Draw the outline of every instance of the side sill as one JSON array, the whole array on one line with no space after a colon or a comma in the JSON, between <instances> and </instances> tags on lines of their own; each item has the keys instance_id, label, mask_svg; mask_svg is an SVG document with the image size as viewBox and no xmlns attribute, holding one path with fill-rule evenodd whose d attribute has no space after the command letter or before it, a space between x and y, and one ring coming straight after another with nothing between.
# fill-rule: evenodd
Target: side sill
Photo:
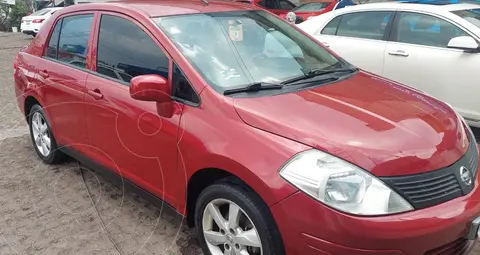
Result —
<instances>
[{"instance_id":1,"label":"side sill","mask_svg":"<svg viewBox=\"0 0 480 255\"><path fill-rule=\"evenodd\" d=\"M115 185L120 187L123 186L125 191L132 192L136 194L155 206L160 209L162 209L161 214L164 212L173 217L174 217L175 222L182 223L185 217L180 213L172 206L166 202L130 181L125 178L123 178L114 172L103 166L97 163L86 157L80 153L68 147L59 145L60 150L67 155L77 160L82 164L99 174L102 178L111 182Z\"/></svg>"}]
</instances>

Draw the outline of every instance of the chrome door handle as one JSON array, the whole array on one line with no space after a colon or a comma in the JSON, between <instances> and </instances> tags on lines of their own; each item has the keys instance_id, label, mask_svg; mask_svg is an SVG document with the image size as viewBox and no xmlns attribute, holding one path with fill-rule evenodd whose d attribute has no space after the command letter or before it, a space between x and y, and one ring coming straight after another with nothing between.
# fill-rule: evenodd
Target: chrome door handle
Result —
<instances>
[{"instance_id":1,"label":"chrome door handle","mask_svg":"<svg viewBox=\"0 0 480 255\"><path fill-rule=\"evenodd\" d=\"M387 53L390 55L399 56L408 57L409 55L408 53L403 50L397 50L395 51L391 51Z\"/></svg>"},{"instance_id":2,"label":"chrome door handle","mask_svg":"<svg viewBox=\"0 0 480 255\"><path fill-rule=\"evenodd\" d=\"M101 94L100 90L96 89L92 90L87 90L87 94L91 96L96 100L102 99L103 98L103 94Z\"/></svg>"},{"instance_id":3,"label":"chrome door handle","mask_svg":"<svg viewBox=\"0 0 480 255\"><path fill-rule=\"evenodd\" d=\"M330 45L326 42L320 42L326 47L330 47Z\"/></svg>"},{"instance_id":4,"label":"chrome door handle","mask_svg":"<svg viewBox=\"0 0 480 255\"><path fill-rule=\"evenodd\" d=\"M47 79L49 76L48 71L44 70L40 71L39 70L39 74L42 78Z\"/></svg>"}]
</instances>

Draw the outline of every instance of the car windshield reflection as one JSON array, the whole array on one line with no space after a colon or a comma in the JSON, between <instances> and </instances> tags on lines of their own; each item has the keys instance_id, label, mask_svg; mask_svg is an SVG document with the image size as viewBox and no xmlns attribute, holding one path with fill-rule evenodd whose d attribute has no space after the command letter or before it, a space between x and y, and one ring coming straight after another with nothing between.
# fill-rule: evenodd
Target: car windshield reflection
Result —
<instances>
[{"instance_id":1,"label":"car windshield reflection","mask_svg":"<svg viewBox=\"0 0 480 255\"><path fill-rule=\"evenodd\" d=\"M244 87L248 84L259 83L278 83L303 74L308 70L341 67L345 64L322 48L315 42L278 18L264 11L239 11L233 12L208 13L154 18L154 20L176 45L188 60L211 86L222 92L227 89Z\"/></svg>"}]
</instances>

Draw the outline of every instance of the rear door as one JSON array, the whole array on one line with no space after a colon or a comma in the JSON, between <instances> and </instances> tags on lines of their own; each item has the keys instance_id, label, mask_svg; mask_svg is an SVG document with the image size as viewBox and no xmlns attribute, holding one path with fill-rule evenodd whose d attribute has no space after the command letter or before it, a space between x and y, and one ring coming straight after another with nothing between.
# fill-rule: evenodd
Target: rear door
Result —
<instances>
[{"instance_id":1,"label":"rear door","mask_svg":"<svg viewBox=\"0 0 480 255\"><path fill-rule=\"evenodd\" d=\"M83 12L61 17L57 20L48 40L48 44L45 48L43 57L37 62L38 80L41 90L40 100L48 117L57 141L60 145L67 146L74 145L80 143L86 138L86 130L84 100L85 87L85 83L88 76L87 65L89 61L88 46L91 39L94 12Z\"/></svg>"},{"instance_id":2,"label":"rear door","mask_svg":"<svg viewBox=\"0 0 480 255\"><path fill-rule=\"evenodd\" d=\"M394 14L394 11L365 11L343 14L335 17L328 22L327 25L315 33L314 37L324 44L349 62L363 69L374 73L381 74L383 65L384 52L387 44L386 40L389 33Z\"/></svg>"},{"instance_id":3,"label":"rear door","mask_svg":"<svg viewBox=\"0 0 480 255\"><path fill-rule=\"evenodd\" d=\"M478 66L480 66L480 54L466 52L456 49L447 48L448 41L453 38L459 36L471 36L466 31L451 22L440 17L424 13L402 12L397 15L391 41L387 46L385 56L384 76L391 79L417 88L441 100L449 103L464 117L471 120L480 120L480 112L479 95L475 93L478 89Z\"/></svg>"}]
</instances>

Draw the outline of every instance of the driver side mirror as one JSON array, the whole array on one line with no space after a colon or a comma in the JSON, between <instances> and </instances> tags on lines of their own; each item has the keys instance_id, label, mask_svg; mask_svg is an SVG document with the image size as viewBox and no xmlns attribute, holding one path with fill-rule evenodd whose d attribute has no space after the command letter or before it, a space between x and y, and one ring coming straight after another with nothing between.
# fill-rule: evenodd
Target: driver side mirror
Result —
<instances>
[{"instance_id":1,"label":"driver side mirror","mask_svg":"<svg viewBox=\"0 0 480 255\"><path fill-rule=\"evenodd\" d=\"M134 77L130 81L130 87L129 89L131 97L134 99L142 101L154 101L159 103L163 103L172 102L171 89L171 85L164 77L157 75L151 74L146 75L142 75Z\"/></svg>"},{"instance_id":2,"label":"driver side mirror","mask_svg":"<svg viewBox=\"0 0 480 255\"><path fill-rule=\"evenodd\" d=\"M469 52L478 52L480 48L478 44L475 39L469 36L458 36L460 37L455 37L450 40L447 46L448 48L457 49L463 50Z\"/></svg>"}]
</instances>

